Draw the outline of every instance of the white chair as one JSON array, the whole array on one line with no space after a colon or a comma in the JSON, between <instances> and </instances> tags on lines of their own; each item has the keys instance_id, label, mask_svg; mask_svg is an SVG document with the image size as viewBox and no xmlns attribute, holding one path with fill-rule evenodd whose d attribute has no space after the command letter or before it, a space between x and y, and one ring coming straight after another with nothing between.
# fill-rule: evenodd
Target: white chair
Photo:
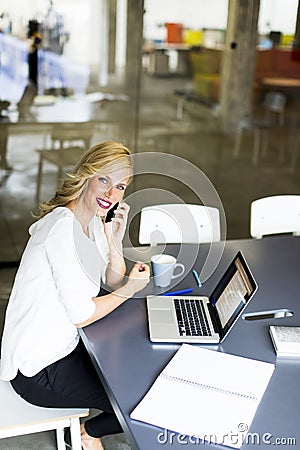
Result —
<instances>
[{"instance_id":1,"label":"white chair","mask_svg":"<svg viewBox=\"0 0 300 450\"><path fill-rule=\"evenodd\" d=\"M162 204L152 206L144 207L141 212L139 235L139 244L150 244L155 245L165 243L194 243L220 241L220 216L218 208L191 204Z\"/></svg>"},{"instance_id":2,"label":"white chair","mask_svg":"<svg viewBox=\"0 0 300 450\"><path fill-rule=\"evenodd\" d=\"M300 195L281 195L275 196L267 197L256 200L251 203L250 220L250 233L252 237L259 239L266 235L285 233L293 233L293 235L300 235Z\"/></svg>"},{"instance_id":3,"label":"white chair","mask_svg":"<svg viewBox=\"0 0 300 450\"><path fill-rule=\"evenodd\" d=\"M269 91L265 96L263 106L265 110L265 117L269 123L272 123L272 116L276 118L275 122L282 126L284 125L284 114L287 101L287 96L280 92L273 92Z\"/></svg>"},{"instance_id":4,"label":"white chair","mask_svg":"<svg viewBox=\"0 0 300 450\"><path fill-rule=\"evenodd\" d=\"M268 92L265 97L263 102L264 116L263 118L256 118L246 117L241 119L236 132L235 140L232 154L234 158L239 158L242 141L242 139L244 132L248 131L253 134L253 143L252 162L255 166L258 162L260 151L265 157L267 150L270 130L273 130L278 127L283 127L284 123L284 115L287 99L285 95L279 92ZM279 143L279 159L283 160L284 144L283 146L282 136L280 136Z\"/></svg>"},{"instance_id":5,"label":"white chair","mask_svg":"<svg viewBox=\"0 0 300 450\"><path fill-rule=\"evenodd\" d=\"M38 407L27 402L23 399L14 391L9 382L0 380L0 439L16 436L52 430L56 430L57 450L65 450L64 433L64 428L70 427L70 431L73 450L81 450L80 422L78 418L87 416L89 413L89 409L59 409Z\"/></svg>"}]
</instances>

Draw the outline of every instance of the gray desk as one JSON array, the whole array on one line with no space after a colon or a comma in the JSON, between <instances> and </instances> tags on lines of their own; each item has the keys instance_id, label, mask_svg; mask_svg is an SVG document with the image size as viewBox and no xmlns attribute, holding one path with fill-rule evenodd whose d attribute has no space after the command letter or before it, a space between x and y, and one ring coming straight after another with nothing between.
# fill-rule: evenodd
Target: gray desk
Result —
<instances>
[{"instance_id":1,"label":"gray desk","mask_svg":"<svg viewBox=\"0 0 300 450\"><path fill-rule=\"evenodd\" d=\"M237 251L242 250L259 285L259 290L247 308L247 312L280 308L289 308L294 311L294 318L270 319L254 321L239 320L223 344L212 348L217 350L274 363L276 362L276 369L250 428L254 441L243 445L242 449L269 449L273 447L286 449L299 448L300 442L299 420L300 416L300 391L299 386L300 360L277 360L268 333L269 324L300 325L300 237L272 237L261 240L239 240L227 242L223 256L219 265L213 276L206 282L201 290L204 295L210 293L227 265ZM178 345L153 344L149 342L144 298L131 299L105 318L81 330L81 335L94 363L99 375L105 386L132 448L143 450L156 450L164 448L176 449L202 447L207 448L209 444L202 445L189 443L188 438L186 445L180 443L175 435L172 443L161 445L156 438L162 429L130 420L129 414L147 391L157 376L178 349ZM207 249L207 245L202 245L194 267L200 268ZM189 273L180 283L181 289L196 285L192 277ZM178 246L167 246L167 252L176 255L178 251ZM181 262L188 263L188 252L183 252ZM209 448L225 448L211 445Z\"/></svg>"}]
</instances>

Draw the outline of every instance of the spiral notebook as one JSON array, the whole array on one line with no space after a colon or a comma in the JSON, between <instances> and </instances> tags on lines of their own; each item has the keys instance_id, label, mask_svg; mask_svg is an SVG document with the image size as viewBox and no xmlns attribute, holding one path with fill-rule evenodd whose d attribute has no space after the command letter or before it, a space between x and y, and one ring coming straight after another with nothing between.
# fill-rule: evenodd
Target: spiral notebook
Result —
<instances>
[{"instance_id":1,"label":"spiral notebook","mask_svg":"<svg viewBox=\"0 0 300 450\"><path fill-rule=\"evenodd\" d=\"M194 441L223 445L235 448L240 448L246 436L257 409L272 375L275 366L272 364L236 356L183 343L178 351L158 377L146 395L131 413L130 418L140 421L168 430L192 437Z\"/></svg>"}]
</instances>

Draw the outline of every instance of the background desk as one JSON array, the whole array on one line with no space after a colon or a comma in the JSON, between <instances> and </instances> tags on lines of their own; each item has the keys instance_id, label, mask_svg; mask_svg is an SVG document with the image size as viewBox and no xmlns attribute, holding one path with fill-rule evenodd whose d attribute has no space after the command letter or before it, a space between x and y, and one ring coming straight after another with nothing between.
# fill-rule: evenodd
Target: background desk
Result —
<instances>
[{"instance_id":1,"label":"background desk","mask_svg":"<svg viewBox=\"0 0 300 450\"><path fill-rule=\"evenodd\" d=\"M191 66L189 56L191 45L183 44L162 43L154 46L143 46L143 54L148 56L148 73L158 76L169 76L174 75L187 76L191 76Z\"/></svg>"},{"instance_id":2,"label":"background desk","mask_svg":"<svg viewBox=\"0 0 300 450\"><path fill-rule=\"evenodd\" d=\"M299 386L300 360L294 359L277 361L269 335L269 324L300 325L300 237L273 237L260 240L239 240L227 242L223 256L219 265L213 276L205 283L200 294L210 294L225 268L238 250L242 250L258 283L259 289L245 312L279 308L289 308L294 311L294 317L290 318L253 321L239 320L223 344L211 348L221 351L264 361L276 363L276 369L250 428L250 433L257 433L254 443L244 444L243 449L269 449L273 447L287 449L298 448L300 441L299 419L300 391ZM151 344L148 337L145 298L129 300L107 317L81 330L81 335L119 418L132 448L141 450L182 449L183 445L175 437L172 444L161 445L156 439L161 429L131 420L128 415L149 389L155 379L179 347L178 345L158 344ZM201 245L199 255L194 267L200 270L207 245ZM190 273L180 283L181 288L195 286L195 281ZM167 246L166 252L177 255L179 246ZM197 448L203 446L189 443L184 448ZM289 438L294 438L297 444L291 445L287 444ZM282 445L275 445L276 439L281 439ZM208 448L225 448L213 445ZM187 259L179 261L188 264Z\"/></svg>"},{"instance_id":3,"label":"background desk","mask_svg":"<svg viewBox=\"0 0 300 450\"><path fill-rule=\"evenodd\" d=\"M290 78L270 77L266 77L261 80L262 89L268 91L279 91L285 93L288 97L292 97L299 98L300 90L300 78Z\"/></svg>"},{"instance_id":4,"label":"background desk","mask_svg":"<svg viewBox=\"0 0 300 450\"><path fill-rule=\"evenodd\" d=\"M74 125L74 130L78 130L80 126L91 128L96 125L111 124L118 124L118 118L112 108L112 101L110 107L101 108L101 102L89 101L86 96L80 96L76 97L58 97L53 105L37 106L32 106L29 112L21 118L17 110L6 112L0 117L0 168L5 168L8 166L7 161L7 144L10 131L19 129L26 130L35 130L41 133L51 133L51 130L62 125ZM121 115L129 107L125 100L121 103L116 101L117 107Z\"/></svg>"}]
</instances>

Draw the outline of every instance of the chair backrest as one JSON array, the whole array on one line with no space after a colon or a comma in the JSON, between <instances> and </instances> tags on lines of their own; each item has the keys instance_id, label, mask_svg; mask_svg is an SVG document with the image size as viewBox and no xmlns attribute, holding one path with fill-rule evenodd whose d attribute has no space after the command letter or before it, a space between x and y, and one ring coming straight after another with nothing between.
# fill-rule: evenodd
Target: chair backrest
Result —
<instances>
[{"instance_id":1,"label":"chair backrest","mask_svg":"<svg viewBox=\"0 0 300 450\"><path fill-rule=\"evenodd\" d=\"M300 235L300 195L281 195L277 196L266 197L256 200L251 203L250 220L250 232L251 236L258 239L266 235L285 233L292 233L295 235Z\"/></svg>"},{"instance_id":2,"label":"chair backrest","mask_svg":"<svg viewBox=\"0 0 300 450\"><path fill-rule=\"evenodd\" d=\"M94 132L92 124L81 123L73 124L64 123L62 124L57 124L52 127L51 137L52 143L54 147L57 142L59 148L74 146L75 143L83 146L87 150L90 146L91 140Z\"/></svg>"},{"instance_id":3,"label":"chair backrest","mask_svg":"<svg viewBox=\"0 0 300 450\"><path fill-rule=\"evenodd\" d=\"M287 99L286 95L280 92L268 92L265 97L264 100L264 105L265 109L274 112L279 112L277 113L284 111L286 105Z\"/></svg>"},{"instance_id":4,"label":"chair backrest","mask_svg":"<svg viewBox=\"0 0 300 450\"><path fill-rule=\"evenodd\" d=\"M265 97L264 100L264 107L266 115L266 118L271 118L271 114L274 115L274 114L278 117L280 126L281 125L282 127L284 123L284 113L286 105L287 100L287 96L280 92L268 92Z\"/></svg>"},{"instance_id":5,"label":"chair backrest","mask_svg":"<svg viewBox=\"0 0 300 450\"><path fill-rule=\"evenodd\" d=\"M218 208L200 205L186 204L162 204L152 206L144 207L141 212L139 235L139 244L150 244L155 245L163 243L194 243L220 241L220 216Z\"/></svg>"}]
</instances>

